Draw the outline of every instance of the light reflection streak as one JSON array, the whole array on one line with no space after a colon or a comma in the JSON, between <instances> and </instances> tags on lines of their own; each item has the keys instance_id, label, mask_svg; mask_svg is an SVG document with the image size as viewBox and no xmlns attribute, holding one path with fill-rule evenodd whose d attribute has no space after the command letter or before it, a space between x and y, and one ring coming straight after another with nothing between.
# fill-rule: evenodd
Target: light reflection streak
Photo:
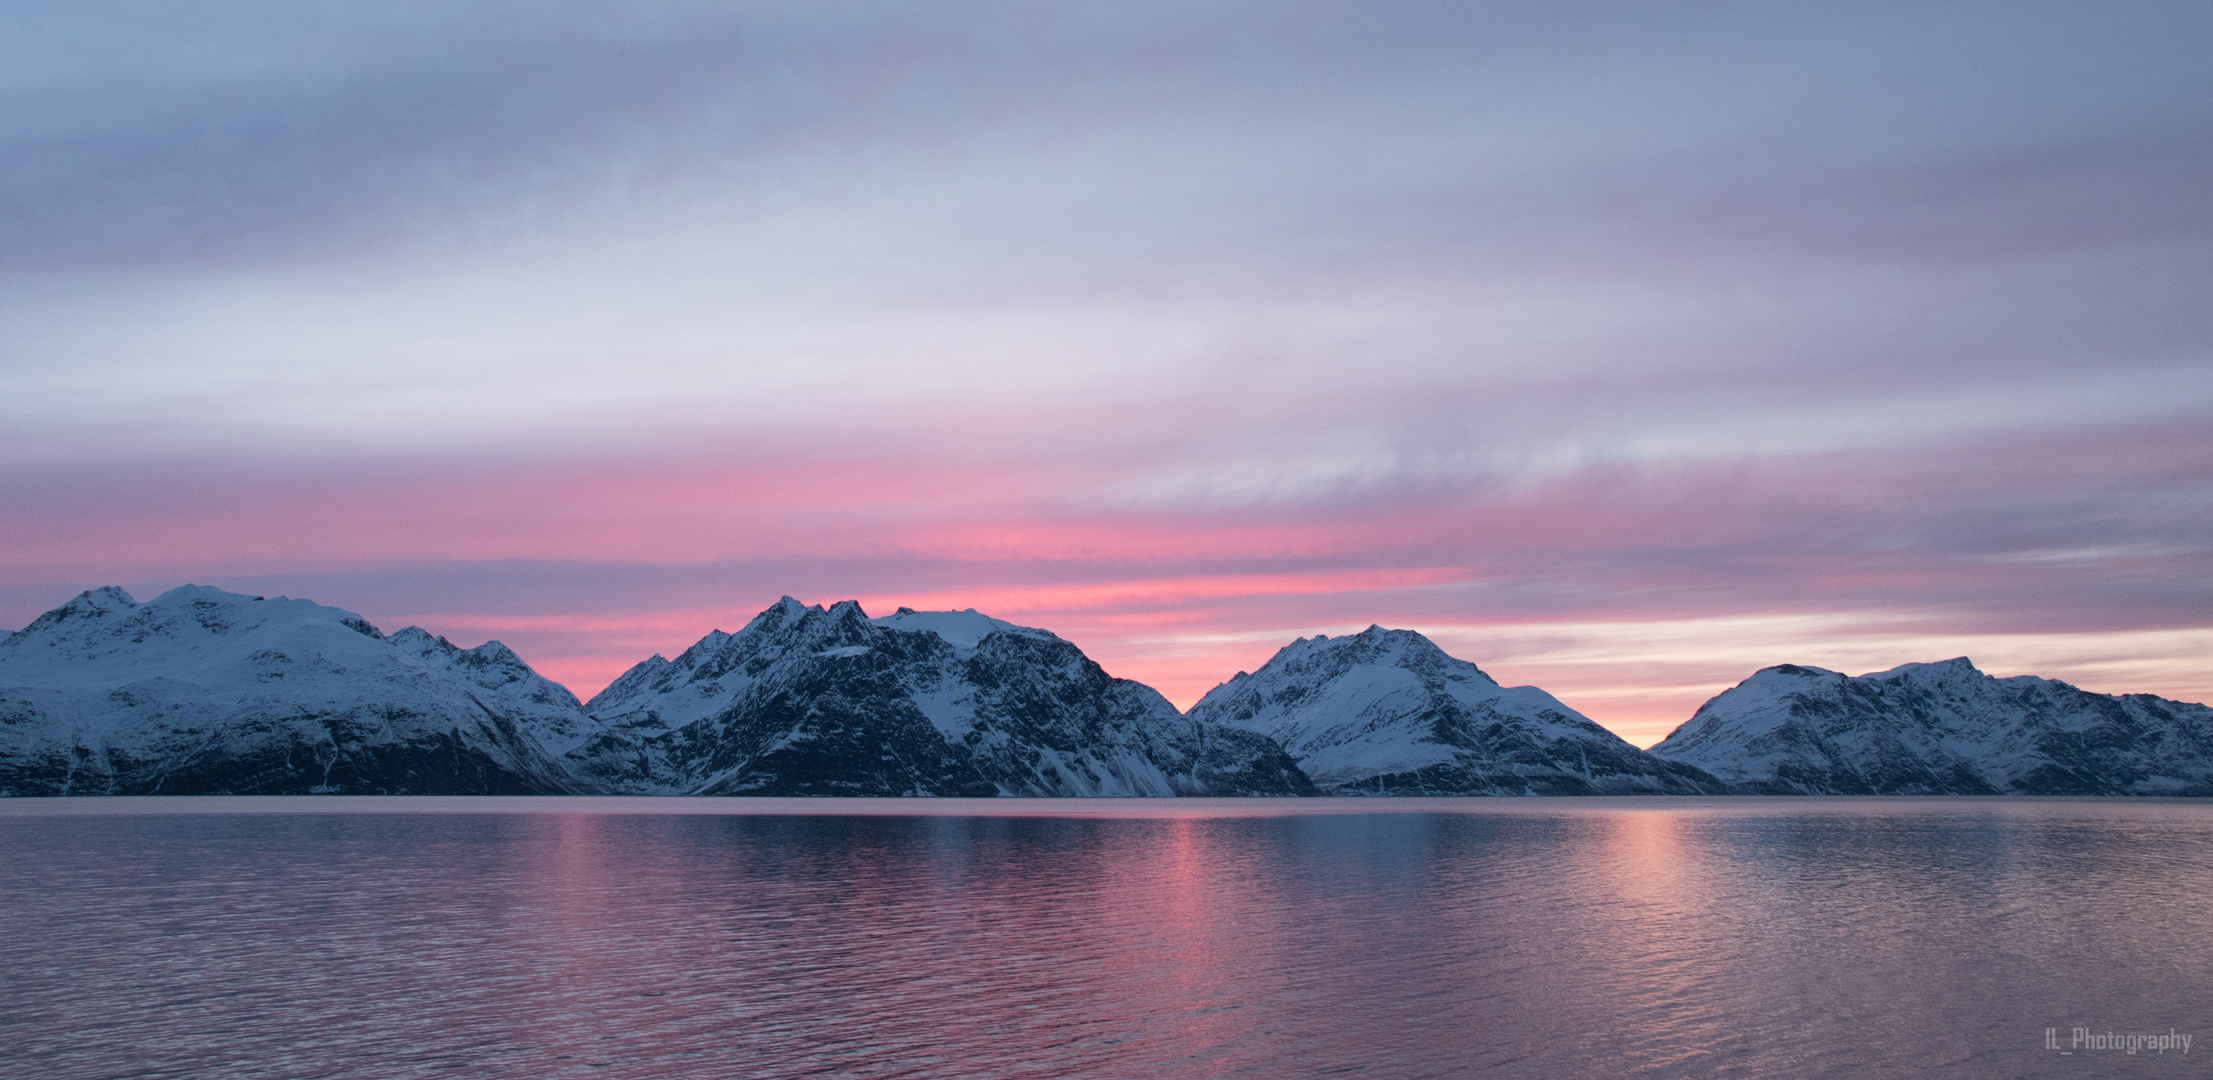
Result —
<instances>
[{"instance_id":1,"label":"light reflection streak","mask_svg":"<svg viewBox=\"0 0 2213 1080\"><path fill-rule=\"evenodd\" d=\"M287 1074L385 1078L439 1075L457 1068L548 1077L952 1076L1221 1077L1359 1070L1390 1076L1811 1075L1912 1071L1915 1061L1970 1073L2056 1077L2031 1036L2054 1018L2119 1008L2164 1028L2205 997L2213 914L2191 899L2212 885L2213 839L2203 807L2177 800L1408 800L1388 811L1238 813L1227 806L1086 807L917 815L846 805L841 814L753 812L779 800L730 800L724 811L576 813L580 800L537 800L511 812L393 812L361 803L330 811L222 800L48 809L0 814L0 963L0 1038L48 1075L237 1073L248 1062Z\"/></svg>"}]
</instances>

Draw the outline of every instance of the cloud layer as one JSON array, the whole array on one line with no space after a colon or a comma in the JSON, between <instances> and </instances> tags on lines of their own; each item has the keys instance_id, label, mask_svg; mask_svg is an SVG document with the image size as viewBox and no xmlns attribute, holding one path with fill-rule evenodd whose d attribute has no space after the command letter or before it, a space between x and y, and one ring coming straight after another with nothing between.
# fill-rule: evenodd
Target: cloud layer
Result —
<instances>
[{"instance_id":1,"label":"cloud layer","mask_svg":"<svg viewBox=\"0 0 2213 1080\"><path fill-rule=\"evenodd\" d=\"M237 5L22 8L0 18L0 484L0 612L18 625L83 586L194 581L303 595L462 636L498 636L587 694L629 661L735 623L778 596L970 607L1050 626L1182 703L1296 635L1406 624L1648 742L1755 661L1881 666L1968 649L2101 688L2213 697L2207 661L2213 320L2213 21L2199 5L1710 7L1658 16L1637 5L850 5L374 6Z\"/></svg>"}]
</instances>

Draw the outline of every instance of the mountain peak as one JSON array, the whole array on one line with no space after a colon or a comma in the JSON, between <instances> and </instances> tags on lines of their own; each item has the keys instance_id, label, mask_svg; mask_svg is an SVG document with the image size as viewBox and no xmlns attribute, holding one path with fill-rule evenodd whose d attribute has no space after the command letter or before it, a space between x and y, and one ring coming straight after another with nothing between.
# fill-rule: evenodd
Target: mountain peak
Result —
<instances>
[{"instance_id":1,"label":"mountain peak","mask_svg":"<svg viewBox=\"0 0 2213 1080\"><path fill-rule=\"evenodd\" d=\"M982 614L973 607L957 611L918 612L902 606L895 614L874 619L873 625L895 630L934 633L962 653L977 648L985 638L996 632L1006 632L1042 640L1060 641L1057 635L1041 629L1023 626Z\"/></svg>"},{"instance_id":2,"label":"mountain peak","mask_svg":"<svg viewBox=\"0 0 2213 1080\"><path fill-rule=\"evenodd\" d=\"M1371 626L1354 635L1300 639L1286 646L1254 673L1242 673L1210 691L1186 714L1200 720L1253 731L1279 740L1322 789L1343 794L1591 794L1612 792L1695 793L1712 789L1710 778L1653 759L1535 687L1503 688L1471 662L1452 657L1419 632Z\"/></svg>"},{"instance_id":3,"label":"mountain peak","mask_svg":"<svg viewBox=\"0 0 2213 1080\"><path fill-rule=\"evenodd\" d=\"M521 658L502 642L496 640L489 640L474 648L464 651L482 658L488 662L522 664Z\"/></svg>"},{"instance_id":4,"label":"mountain peak","mask_svg":"<svg viewBox=\"0 0 2213 1080\"><path fill-rule=\"evenodd\" d=\"M120 587L111 585L84 591L64 604L45 613L23 632L42 625L50 626L57 623L78 619L97 619L113 614L130 612L140 606L131 595Z\"/></svg>"},{"instance_id":5,"label":"mountain peak","mask_svg":"<svg viewBox=\"0 0 2213 1080\"><path fill-rule=\"evenodd\" d=\"M119 586L109 585L86 591L79 594L75 601L89 607L93 607L105 610L112 610L137 606L135 599L126 591Z\"/></svg>"},{"instance_id":6,"label":"mountain peak","mask_svg":"<svg viewBox=\"0 0 2213 1080\"><path fill-rule=\"evenodd\" d=\"M1280 660L1287 664L1316 663L1378 665L1389 667L1454 669L1495 684L1476 664L1451 656L1419 631L1391 629L1373 625L1357 633L1334 638L1324 635L1300 639L1285 647L1268 663L1275 664Z\"/></svg>"},{"instance_id":7,"label":"mountain peak","mask_svg":"<svg viewBox=\"0 0 2213 1080\"><path fill-rule=\"evenodd\" d=\"M2201 748L2213 718L2202 705L2149 698L2123 699L2028 676L1999 680L1976 669L1968 657L1957 657L1850 677L1822 669L1786 665L1769 668L1709 701L1651 751L1662 758L1693 765L1753 793L1850 794L2202 795L2213 793L2213 764Z\"/></svg>"},{"instance_id":8,"label":"mountain peak","mask_svg":"<svg viewBox=\"0 0 2213 1080\"><path fill-rule=\"evenodd\" d=\"M552 755L592 735L593 725L567 692L537 676L499 645L483 652L498 661L473 674L452 663L453 646L416 626L386 640L356 614L304 600L250 596L189 584L138 605L119 589L93 590L0 644L0 686L27 726L21 733L54 749L11 761L0 753L0 793L451 793L560 792L572 786Z\"/></svg>"},{"instance_id":9,"label":"mountain peak","mask_svg":"<svg viewBox=\"0 0 2213 1080\"><path fill-rule=\"evenodd\" d=\"M194 604L216 604L228 606L262 601L262 597L236 593L215 587L187 584L170 589L158 596L150 603L163 606L180 606Z\"/></svg>"},{"instance_id":10,"label":"mountain peak","mask_svg":"<svg viewBox=\"0 0 2213 1080\"><path fill-rule=\"evenodd\" d=\"M1884 671L1870 673L1863 678L1884 679L1909 678L1922 675L1940 677L1982 676L1983 674L1967 656L1961 656L1942 661L1904 664Z\"/></svg>"},{"instance_id":11,"label":"mountain peak","mask_svg":"<svg viewBox=\"0 0 2213 1080\"><path fill-rule=\"evenodd\" d=\"M436 652L450 655L459 650L442 636L434 635L419 626L410 625L388 636L386 640L402 649L425 654Z\"/></svg>"},{"instance_id":12,"label":"mountain peak","mask_svg":"<svg viewBox=\"0 0 2213 1080\"><path fill-rule=\"evenodd\" d=\"M773 632L798 622L811 611L819 611L819 608L811 608L787 594L748 621L739 633L754 631Z\"/></svg>"}]
</instances>

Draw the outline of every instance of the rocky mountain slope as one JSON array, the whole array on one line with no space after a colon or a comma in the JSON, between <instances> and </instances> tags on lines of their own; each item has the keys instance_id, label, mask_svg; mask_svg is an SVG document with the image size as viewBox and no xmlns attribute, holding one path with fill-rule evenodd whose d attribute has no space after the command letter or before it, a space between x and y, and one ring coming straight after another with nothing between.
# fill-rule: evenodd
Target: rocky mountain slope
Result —
<instances>
[{"instance_id":1,"label":"rocky mountain slope","mask_svg":"<svg viewBox=\"0 0 2213 1080\"><path fill-rule=\"evenodd\" d=\"M555 757L598 730L567 690L539 676L497 641L464 651L413 626L387 638L357 615L303 600L267 599L188 585L141 604L117 587L88 591L0 641L0 794L554 793L574 785Z\"/></svg>"},{"instance_id":2,"label":"rocky mountain slope","mask_svg":"<svg viewBox=\"0 0 2213 1080\"><path fill-rule=\"evenodd\" d=\"M1335 794L1414 795L1475 795L1669 793L1718 793L1725 788L1695 767L1653 758L1535 687L1504 688L1473 664L1450 656L1417 632L1372 627L1354 636L1302 638L1285 647L1256 672L1240 674L1211 691L1189 711L1192 718L1257 732L1281 743L1324 791Z\"/></svg>"},{"instance_id":3,"label":"rocky mountain slope","mask_svg":"<svg viewBox=\"0 0 2213 1080\"><path fill-rule=\"evenodd\" d=\"M2105 695L2037 677L1991 678L1963 657L1939 663L1911 664L1854 678L1820 668L1786 665L1767 668L1711 700L1651 752L1664 760L1697 766L1749 792L1803 794L2213 795L2213 708L2145 695Z\"/></svg>"},{"instance_id":4,"label":"rocky mountain slope","mask_svg":"<svg viewBox=\"0 0 2213 1080\"><path fill-rule=\"evenodd\" d=\"M673 660L656 656L629 670L586 706L605 732L567 756L574 772L602 789L721 794L1129 796L1133 795L1303 795L1315 790L1280 747L1263 737L1186 718L1156 692L1136 682L1115 679L1058 636L968 612L900 612L871 621L855 601L810 608L786 596L734 634L712 633Z\"/></svg>"},{"instance_id":5,"label":"rocky mountain slope","mask_svg":"<svg viewBox=\"0 0 2213 1080\"><path fill-rule=\"evenodd\" d=\"M714 631L673 660L656 656L634 667L585 706L496 641L468 650L412 626L387 637L352 612L189 585L141 604L116 587L88 591L0 641L0 795L295 793L547 793L1106 796L1363 794L1440 795L1672 793L2213 795L2213 709L2144 695L2109 696L2034 677L1992 679L1963 658L1860 676L1790 665L1768 668L1711 701L1651 752L1640 751L1537 688L1508 688L1410 630L1296 640L1255 673L1238 673L1183 715L1148 686L1112 678L1063 638L970 611L898 613L871 620L854 601L812 608L786 597L733 634Z\"/></svg>"}]
</instances>

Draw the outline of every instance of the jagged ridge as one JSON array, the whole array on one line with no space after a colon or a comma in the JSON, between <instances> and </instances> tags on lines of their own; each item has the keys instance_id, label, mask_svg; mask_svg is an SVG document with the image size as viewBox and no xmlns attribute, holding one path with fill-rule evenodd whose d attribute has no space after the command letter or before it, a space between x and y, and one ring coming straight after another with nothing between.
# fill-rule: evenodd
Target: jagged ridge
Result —
<instances>
[{"instance_id":1,"label":"jagged ridge","mask_svg":"<svg viewBox=\"0 0 2213 1080\"><path fill-rule=\"evenodd\" d=\"M1256 673L1239 672L1183 716L1148 686L1113 678L1059 636L974 612L899 612L871 621L854 601L813 609L787 597L732 634L713 631L674 660L652 656L584 706L497 641L467 650L412 626L387 637L355 614L310 603L186 585L143 605L118 588L92 589L0 641L0 794L653 792L710 794L1145 795L1382 794L1716 793L2213 795L2213 709L2144 695L2102 695L2038 677L1991 679L1963 658L1858 677L1788 664L1764 670L1714 700L1647 754L1532 687L1508 688L1414 632L1385 630L1293 641Z\"/></svg>"},{"instance_id":2,"label":"jagged ridge","mask_svg":"<svg viewBox=\"0 0 2213 1080\"><path fill-rule=\"evenodd\" d=\"M1252 730L1280 741L1321 788L1335 794L1418 795L1568 795L1646 793L1720 793L1725 787L1695 768L1655 759L1535 687L1504 688L1472 663L1449 656L1418 632L1371 627L1355 636L1301 638L1283 648L1256 673L1242 672L1210 692L1190 710L1196 719Z\"/></svg>"},{"instance_id":3,"label":"jagged ridge","mask_svg":"<svg viewBox=\"0 0 2213 1080\"><path fill-rule=\"evenodd\" d=\"M786 596L734 634L711 633L673 661L656 656L629 670L586 706L607 733L569 755L576 771L603 785L712 794L1149 795L1282 795L1314 793L1306 778L1272 741L1186 719L1153 689L1109 676L1072 645L1046 631L1013 626L974 613L900 613L871 621L854 600L812 609Z\"/></svg>"},{"instance_id":4,"label":"jagged ridge","mask_svg":"<svg viewBox=\"0 0 2213 1080\"><path fill-rule=\"evenodd\" d=\"M1651 751L1664 759L1698 766L1750 792L1801 794L2213 795L2213 709L2146 695L2105 695L2034 676L1993 678L1962 657L1939 663L1912 664L1857 677L1814 667L1783 665L1767 668L1713 699Z\"/></svg>"}]
</instances>

